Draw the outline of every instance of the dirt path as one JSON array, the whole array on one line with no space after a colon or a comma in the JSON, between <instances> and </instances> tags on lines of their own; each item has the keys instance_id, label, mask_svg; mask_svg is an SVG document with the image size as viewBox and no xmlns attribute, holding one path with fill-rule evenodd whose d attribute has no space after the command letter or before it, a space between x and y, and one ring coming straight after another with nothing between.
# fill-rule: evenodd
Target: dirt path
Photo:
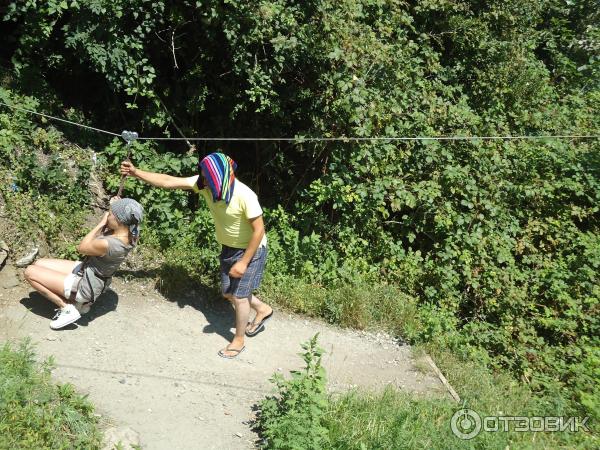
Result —
<instances>
[{"instance_id":1,"label":"dirt path","mask_svg":"<svg viewBox=\"0 0 600 450\"><path fill-rule=\"evenodd\" d=\"M252 406L274 390L268 380L276 370L286 374L302 366L300 343L320 332L319 342L328 354L323 358L331 390L343 390L353 386L378 388L389 383L407 391L425 395L448 395L433 374L425 374L415 369L409 346L396 344L388 338L335 328L320 322L277 312L265 332L247 340L247 349L235 360L224 360L215 354L233 334L233 313L226 304L203 301L198 294L167 300L144 281L125 282L116 278L112 288L78 324L59 331L51 331L48 322L54 311L49 302L34 294L18 279L14 269L7 265L0 273L0 340L30 336L36 344L39 357L55 356L57 367L53 373L58 380L72 382L80 391L88 394L100 413L139 432L143 449L252 449L256 436L246 424L252 416Z\"/></svg>"}]
</instances>

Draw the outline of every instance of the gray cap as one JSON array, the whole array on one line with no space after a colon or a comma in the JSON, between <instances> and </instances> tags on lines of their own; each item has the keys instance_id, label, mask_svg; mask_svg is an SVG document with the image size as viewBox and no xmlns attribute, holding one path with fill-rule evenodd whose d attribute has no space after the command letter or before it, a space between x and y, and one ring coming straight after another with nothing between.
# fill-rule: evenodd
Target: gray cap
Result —
<instances>
[{"instance_id":1,"label":"gray cap","mask_svg":"<svg viewBox=\"0 0 600 450\"><path fill-rule=\"evenodd\" d=\"M124 198L114 201L110 206L110 208L116 218L121 224L128 225L130 231L132 244L135 245L139 238L140 224L143 218L143 207L136 201L130 198Z\"/></svg>"}]
</instances>

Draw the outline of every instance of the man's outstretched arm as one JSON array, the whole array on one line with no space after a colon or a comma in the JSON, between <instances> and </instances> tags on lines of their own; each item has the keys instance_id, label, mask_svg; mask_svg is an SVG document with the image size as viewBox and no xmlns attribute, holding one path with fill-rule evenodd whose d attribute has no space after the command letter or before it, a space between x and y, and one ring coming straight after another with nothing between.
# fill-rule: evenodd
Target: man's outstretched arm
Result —
<instances>
[{"instance_id":1,"label":"man's outstretched arm","mask_svg":"<svg viewBox=\"0 0 600 450\"><path fill-rule=\"evenodd\" d=\"M145 171L135 167L130 161L122 161L120 168L120 173L123 175L135 177L151 185L162 188L169 189L182 189L189 190L193 188L197 181L198 175L190 177L176 177L164 174Z\"/></svg>"}]
</instances>

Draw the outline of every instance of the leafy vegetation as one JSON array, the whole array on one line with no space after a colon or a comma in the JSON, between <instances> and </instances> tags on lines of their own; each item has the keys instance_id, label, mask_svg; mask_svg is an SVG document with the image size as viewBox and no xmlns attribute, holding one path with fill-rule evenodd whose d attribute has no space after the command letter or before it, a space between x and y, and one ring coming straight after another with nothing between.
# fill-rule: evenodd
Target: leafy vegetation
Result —
<instances>
[{"instance_id":1,"label":"leafy vegetation","mask_svg":"<svg viewBox=\"0 0 600 450\"><path fill-rule=\"evenodd\" d=\"M48 112L110 130L135 129L145 135L175 135L177 127L188 136L415 136L598 135L600 128L600 12L592 0L476 1L325 0L175 1L52 1L11 2L5 11L0 56L6 69L0 98L3 102ZM352 327L383 326L415 343L449 351L511 375L534 392L568 404L584 415L599 419L600 323L598 318L600 295L600 143L599 139L563 139L373 142L199 143L197 156L181 142L136 142L133 161L143 168L181 175L194 174L197 157L220 148L239 162L239 176L258 192L265 209L270 245L269 272L262 293L289 308ZM122 142L67 126L34 122L19 112L0 111L1 194L11 218L27 234L35 222L60 255L70 253L57 237L76 232L84 218L77 213L90 205L86 176L94 173L111 193L118 186L117 164L127 153ZM149 212L144 235L146 245L161 250L166 286L180 285L187 279L213 284L217 251L208 213L193 195L154 189L129 180L125 191L139 199ZM90 166L88 154L67 142L96 148L99 164ZM167 280L175 272L181 279Z\"/></svg>"},{"instance_id":2,"label":"leafy vegetation","mask_svg":"<svg viewBox=\"0 0 600 450\"><path fill-rule=\"evenodd\" d=\"M34 352L30 343L25 340L16 346L6 343L0 349L0 422L0 448L13 449L56 448L76 448L97 449L101 448L101 437L97 424L97 419L93 414L93 408L86 398L76 393L72 385L67 384L57 385L52 382L50 375L53 363L50 359L41 364L36 363Z\"/></svg>"},{"instance_id":3,"label":"leafy vegetation","mask_svg":"<svg viewBox=\"0 0 600 450\"><path fill-rule=\"evenodd\" d=\"M260 403L255 426L260 435L263 448L276 449L307 449L311 448L354 449L455 449L460 448L483 449L526 448L597 448L597 437L582 432L547 433L516 432L513 425L508 432L482 432L470 440L461 440L450 435L451 418L458 408L452 400L441 397L425 398L412 396L389 387L381 393L357 392L325 395L325 373L320 364L323 352L318 348L316 336L302 345L305 365L304 370L293 372L290 381L275 373L273 380L278 392ZM461 360L447 352L434 355L460 387L463 405L477 412L481 417L514 415L524 417L567 416L573 412L550 397L535 396L527 386L519 385L505 375L494 374L478 363Z\"/></svg>"},{"instance_id":4,"label":"leafy vegetation","mask_svg":"<svg viewBox=\"0 0 600 450\"><path fill-rule=\"evenodd\" d=\"M0 193L6 205L6 212L18 232L14 233L13 244L17 246L31 239L51 244L55 253L63 257L75 255L75 243L71 242L71 237L80 231L86 215L86 210L92 203L91 193L88 185L92 168L92 158L90 153L84 152L77 146L66 142L61 133L51 128L47 130L34 125L26 113L0 111L0 176L3 181L0 185ZM39 103L30 97L20 97L5 89L0 87L0 101L10 104L18 104L22 107L35 109Z\"/></svg>"},{"instance_id":5,"label":"leafy vegetation","mask_svg":"<svg viewBox=\"0 0 600 450\"><path fill-rule=\"evenodd\" d=\"M299 449L316 450L329 447L327 430L322 424L327 404L325 371L321 364L321 358L323 351L317 344L318 334L301 346L305 351L302 355L306 365L302 371L293 371L291 380L286 380L281 374L275 373L271 381L276 385L278 392L277 397L270 397L262 401L260 405L260 414L256 425L261 430L265 440L265 447L275 449Z\"/></svg>"}]
</instances>

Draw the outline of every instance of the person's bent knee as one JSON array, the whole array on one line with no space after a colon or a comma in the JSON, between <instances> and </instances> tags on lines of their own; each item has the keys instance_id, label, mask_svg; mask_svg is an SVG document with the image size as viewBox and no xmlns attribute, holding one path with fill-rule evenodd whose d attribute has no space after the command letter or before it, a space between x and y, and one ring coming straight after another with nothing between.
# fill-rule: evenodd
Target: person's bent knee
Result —
<instances>
[{"instance_id":1,"label":"person's bent knee","mask_svg":"<svg viewBox=\"0 0 600 450\"><path fill-rule=\"evenodd\" d=\"M34 265L31 265L27 267L24 272L24 276L28 282L29 281L32 280L34 276L35 269Z\"/></svg>"}]
</instances>

